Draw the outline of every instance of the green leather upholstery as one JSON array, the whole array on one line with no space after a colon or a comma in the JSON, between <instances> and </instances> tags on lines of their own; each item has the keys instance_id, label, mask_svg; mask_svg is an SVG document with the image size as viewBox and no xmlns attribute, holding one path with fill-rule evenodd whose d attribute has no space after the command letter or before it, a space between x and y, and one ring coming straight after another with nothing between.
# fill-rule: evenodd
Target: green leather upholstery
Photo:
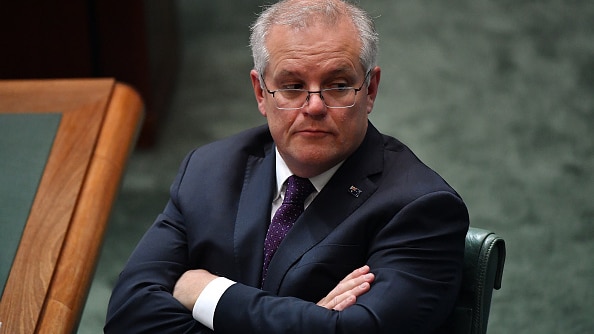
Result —
<instances>
[{"instance_id":1,"label":"green leather upholstery","mask_svg":"<svg viewBox=\"0 0 594 334\"><path fill-rule=\"evenodd\" d=\"M460 334L486 334L493 289L500 289L506 252L504 240L493 232L476 228L470 228L466 237L464 267L461 290L452 317L453 333Z\"/></svg>"}]
</instances>

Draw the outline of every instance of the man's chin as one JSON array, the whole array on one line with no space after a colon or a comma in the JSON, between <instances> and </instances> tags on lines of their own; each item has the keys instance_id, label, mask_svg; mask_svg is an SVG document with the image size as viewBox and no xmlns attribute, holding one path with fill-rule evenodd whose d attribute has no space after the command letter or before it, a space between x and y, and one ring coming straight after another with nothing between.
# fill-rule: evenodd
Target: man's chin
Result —
<instances>
[{"instance_id":1,"label":"man's chin","mask_svg":"<svg viewBox=\"0 0 594 334\"><path fill-rule=\"evenodd\" d=\"M308 175L303 177L310 177L318 175L333 167L335 165L341 160L336 151L328 150L320 150L319 147L309 147L303 148L291 155L292 162L287 161L287 163L293 166L289 166L296 174L298 171L293 169L298 169L304 173Z\"/></svg>"}]
</instances>

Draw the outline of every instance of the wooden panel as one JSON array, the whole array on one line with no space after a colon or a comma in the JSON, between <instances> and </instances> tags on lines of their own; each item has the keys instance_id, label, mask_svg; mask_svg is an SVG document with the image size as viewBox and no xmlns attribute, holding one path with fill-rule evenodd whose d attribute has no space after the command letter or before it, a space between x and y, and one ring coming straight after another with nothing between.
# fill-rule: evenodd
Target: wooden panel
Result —
<instances>
[{"instance_id":1,"label":"wooden panel","mask_svg":"<svg viewBox=\"0 0 594 334\"><path fill-rule=\"evenodd\" d=\"M42 178L0 304L1 333L70 333L76 327L89 287L103 237L109 213L123 173L123 167L133 143L142 112L142 103L134 90L111 79L85 80L0 81L0 112L61 112L63 116Z\"/></svg>"}]
</instances>

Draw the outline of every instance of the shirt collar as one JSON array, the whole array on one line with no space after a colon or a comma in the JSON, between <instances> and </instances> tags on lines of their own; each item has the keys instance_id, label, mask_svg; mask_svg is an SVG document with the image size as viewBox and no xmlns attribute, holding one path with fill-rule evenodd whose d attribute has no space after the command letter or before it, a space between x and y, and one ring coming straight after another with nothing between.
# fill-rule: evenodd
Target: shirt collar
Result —
<instances>
[{"instance_id":1,"label":"shirt collar","mask_svg":"<svg viewBox=\"0 0 594 334\"><path fill-rule=\"evenodd\" d=\"M276 192L274 198L275 199L279 197L284 183L293 174L290 170L281 156L278 150L275 145L276 163ZM342 164L345 161L342 161L336 165L328 170L316 176L309 178L310 182L312 183L315 188L318 194L328 182Z\"/></svg>"}]
</instances>

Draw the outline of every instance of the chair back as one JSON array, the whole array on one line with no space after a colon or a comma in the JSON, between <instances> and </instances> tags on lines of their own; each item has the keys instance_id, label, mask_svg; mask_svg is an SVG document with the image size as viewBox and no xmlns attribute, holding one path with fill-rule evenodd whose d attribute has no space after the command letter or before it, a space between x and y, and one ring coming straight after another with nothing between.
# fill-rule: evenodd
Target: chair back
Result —
<instances>
[{"instance_id":1,"label":"chair back","mask_svg":"<svg viewBox=\"0 0 594 334\"><path fill-rule=\"evenodd\" d=\"M501 288L501 284L506 251L504 240L493 232L482 229L470 227L466 237L463 275L461 288L452 317L453 332L457 334L483 334L487 332L487 327L493 290Z\"/></svg>"}]
</instances>

